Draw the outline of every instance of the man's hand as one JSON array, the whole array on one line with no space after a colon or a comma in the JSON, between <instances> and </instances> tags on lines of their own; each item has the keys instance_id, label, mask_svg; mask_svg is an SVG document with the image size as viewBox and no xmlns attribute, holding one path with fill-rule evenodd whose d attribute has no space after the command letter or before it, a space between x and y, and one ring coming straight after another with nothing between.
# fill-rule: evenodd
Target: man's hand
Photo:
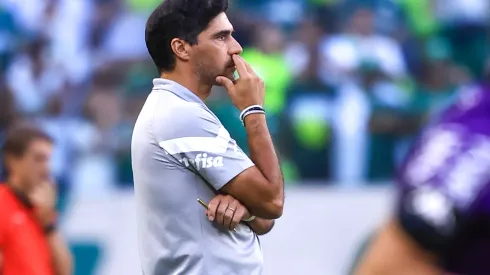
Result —
<instances>
[{"instance_id":1,"label":"man's hand","mask_svg":"<svg viewBox=\"0 0 490 275\"><path fill-rule=\"evenodd\" d=\"M234 82L235 84L229 79L223 76L218 76L216 79L217 83L225 87L229 94L233 104L241 111L250 106L255 105L263 106L264 103L265 87L263 80L256 74L248 63L241 57L237 55L233 55L232 57L240 78Z\"/></svg>"},{"instance_id":2,"label":"man's hand","mask_svg":"<svg viewBox=\"0 0 490 275\"><path fill-rule=\"evenodd\" d=\"M210 201L206 213L210 221L214 221L225 229L234 230L239 223L243 220L250 218L251 216L247 209L236 199L229 195L223 195L219 194Z\"/></svg>"},{"instance_id":3,"label":"man's hand","mask_svg":"<svg viewBox=\"0 0 490 275\"><path fill-rule=\"evenodd\" d=\"M55 211L57 194L54 184L50 182L46 181L35 187L33 189L28 195L30 201L33 205L35 209L36 216L40 224L44 227L49 225L55 222L56 216L56 209Z\"/></svg>"}]
</instances>

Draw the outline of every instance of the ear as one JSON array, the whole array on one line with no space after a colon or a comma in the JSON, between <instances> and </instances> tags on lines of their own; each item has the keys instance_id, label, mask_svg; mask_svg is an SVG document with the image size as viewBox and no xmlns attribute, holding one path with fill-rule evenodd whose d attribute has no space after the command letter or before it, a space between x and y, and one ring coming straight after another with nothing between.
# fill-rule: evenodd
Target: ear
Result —
<instances>
[{"instance_id":1,"label":"ear","mask_svg":"<svg viewBox=\"0 0 490 275\"><path fill-rule=\"evenodd\" d=\"M190 59L190 45L186 42L183 40L178 38L174 38L171 42L171 47L173 51L177 58L187 61Z\"/></svg>"}]
</instances>

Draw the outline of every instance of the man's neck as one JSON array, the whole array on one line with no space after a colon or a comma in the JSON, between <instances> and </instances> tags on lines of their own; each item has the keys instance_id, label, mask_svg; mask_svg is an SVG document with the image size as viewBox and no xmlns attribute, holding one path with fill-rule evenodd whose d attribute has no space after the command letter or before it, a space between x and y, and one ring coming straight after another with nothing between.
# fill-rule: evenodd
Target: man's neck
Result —
<instances>
[{"instance_id":1,"label":"man's neck","mask_svg":"<svg viewBox=\"0 0 490 275\"><path fill-rule=\"evenodd\" d=\"M171 80L176 82L183 86L195 94L203 101L207 99L210 94L212 86L201 83L194 73L188 72L181 72L176 69L172 72L168 73L162 73L160 78Z\"/></svg>"}]
</instances>

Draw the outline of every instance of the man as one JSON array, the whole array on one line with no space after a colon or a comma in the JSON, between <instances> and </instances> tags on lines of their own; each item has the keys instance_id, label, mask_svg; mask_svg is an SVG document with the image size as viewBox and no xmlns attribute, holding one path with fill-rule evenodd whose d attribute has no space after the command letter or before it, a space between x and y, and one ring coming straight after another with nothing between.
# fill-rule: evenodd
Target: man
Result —
<instances>
[{"instance_id":1,"label":"man","mask_svg":"<svg viewBox=\"0 0 490 275\"><path fill-rule=\"evenodd\" d=\"M278 159L267 127L263 108L264 96L264 85L252 69L240 56L242 48L232 35L233 28L226 15L228 0L166 0L151 14L146 27L146 44L162 78L154 80L154 88L141 111L135 126L132 142L132 157L138 218L139 242L143 273L147 275L156 274L216 275L243 274L262 274L263 257L257 235L265 234L271 230L275 220L282 215L284 202L283 181ZM216 116L207 108L203 101L208 97L213 85L221 85L226 88L234 104L242 113L241 118L247 131L251 160L240 149ZM210 206L206 211L196 200L201 199ZM235 67L241 78L234 80Z\"/></svg>"},{"instance_id":2,"label":"man","mask_svg":"<svg viewBox=\"0 0 490 275\"><path fill-rule=\"evenodd\" d=\"M422 275L451 274L479 275L490 274L490 84L479 87L473 87L462 93L456 104L444 112L438 120L428 128L409 157L399 176L400 194L394 218L378 232L367 251L356 273L357 275L412 274Z\"/></svg>"},{"instance_id":3,"label":"man","mask_svg":"<svg viewBox=\"0 0 490 275\"><path fill-rule=\"evenodd\" d=\"M72 274L72 266L71 255L56 227L56 213L55 209L56 195L53 185L50 181L50 174L49 163L52 151L52 141L50 137L35 128L21 126L8 133L4 142L2 154L7 175L7 180L5 184L0 185L0 271L1 275L18 275L22 274L37 275L67 275Z\"/></svg>"}]
</instances>

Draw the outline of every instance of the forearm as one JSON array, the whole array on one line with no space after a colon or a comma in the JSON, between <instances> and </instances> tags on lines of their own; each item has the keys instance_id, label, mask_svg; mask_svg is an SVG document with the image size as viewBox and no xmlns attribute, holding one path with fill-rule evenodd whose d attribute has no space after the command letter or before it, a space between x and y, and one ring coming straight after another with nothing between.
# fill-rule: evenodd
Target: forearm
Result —
<instances>
[{"instance_id":1,"label":"forearm","mask_svg":"<svg viewBox=\"0 0 490 275\"><path fill-rule=\"evenodd\" d=\"M264 235L270 232L274 226L275 222L275 220L271 220L259 218L257 217L256 219L251 222L247 222L247 223L252 230L258 235Z\"/></svg>"},{"instance_id":2,"label":"forearm","mask_svg":"<svg viewBox=\"0 0 490 275\"><path fill-rule=\"evenodd\" d=\"M267 126L265 116L261 114L253 114L245 117L245 123L250 153L250 157L257 167L267 180L270 185L274 198L283 202L284 198L283 179L278 158Z\"/></svg>"},{"instance_id":3,"label":"forearm","mask_svg":"<svg viewBox=\"0 0 490 275\"><path fill-rule=\"evenodd\" d=\"M72 256L70 251L59 232L56 231L51 233L48 237L48 241L50 246L54 268L57 275L69 275L73 274Z\"/></svg>"}]
</instances>

